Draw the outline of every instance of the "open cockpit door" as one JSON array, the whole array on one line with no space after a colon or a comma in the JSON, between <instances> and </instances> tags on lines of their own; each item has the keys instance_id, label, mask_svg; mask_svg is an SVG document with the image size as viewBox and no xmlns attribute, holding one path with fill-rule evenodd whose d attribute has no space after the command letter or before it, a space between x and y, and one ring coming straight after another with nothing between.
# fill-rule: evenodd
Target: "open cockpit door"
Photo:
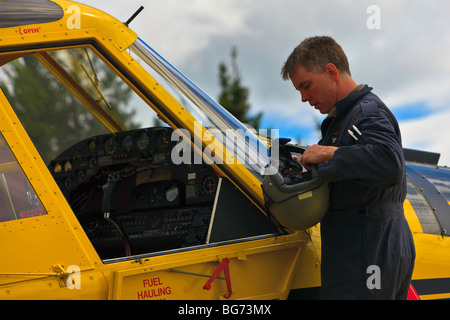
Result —
<instances>
[{"instance_id":1,"label":"open cockpit door","mask_svg":"<svg viewBox=\"0 0 450 320\"><path fill-rule=\"evenodd\" d=\"M91 271L92 282L85 281L87 285L104 286L104 279L93 270L99 261L83 230L73 215L71 210L48 171L2 91L0 90L0 180L0 240L3 244L0 253L0 286L14 286L1 291L1 296L6 293L4 298L25 297L37 299L46 294L71 297L75 292L67 289L67 268L74 265L80 273L80 277L88 277L85 271ZM33 286L26 286L33 280Z\"/></svg>"}]
</instances>

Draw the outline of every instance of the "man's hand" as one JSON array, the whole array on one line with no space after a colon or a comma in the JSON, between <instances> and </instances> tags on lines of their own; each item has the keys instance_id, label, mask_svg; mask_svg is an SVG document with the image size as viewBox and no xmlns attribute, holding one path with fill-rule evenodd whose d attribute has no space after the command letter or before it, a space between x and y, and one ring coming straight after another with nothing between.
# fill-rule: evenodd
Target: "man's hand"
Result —
<instances>
[{"instance_id":1,"label":"man's hand","mask_svg":"<svg viewBox=\"0 0 450 320\"><path fill-rule=\"evenodd\" d=\"M331 146L311 145L313 146L308 146L300 159L300 162L306 169L311 170L310 164L319 164L332 159L334 155L335 150L339 148Z\"/></svg>"}]
</instances>

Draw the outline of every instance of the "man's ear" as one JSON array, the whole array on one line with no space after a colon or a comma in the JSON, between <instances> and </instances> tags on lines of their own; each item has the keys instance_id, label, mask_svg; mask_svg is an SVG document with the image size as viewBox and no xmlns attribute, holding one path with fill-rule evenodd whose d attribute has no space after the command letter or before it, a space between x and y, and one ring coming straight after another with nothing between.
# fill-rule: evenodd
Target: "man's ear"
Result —
<instances>
[{"instance_id":1,"label":"man's ear","mask_svg":"<svg viewBox=\"0 0 450 320\"><path fill-rule=\"evenodd\" d=\"M332 63L328 63L325 68L325 72L330 75L331 79L335 80L335 81L337 80L339 76L339 72L335 65Z\"/></svg>"}]
</instances>

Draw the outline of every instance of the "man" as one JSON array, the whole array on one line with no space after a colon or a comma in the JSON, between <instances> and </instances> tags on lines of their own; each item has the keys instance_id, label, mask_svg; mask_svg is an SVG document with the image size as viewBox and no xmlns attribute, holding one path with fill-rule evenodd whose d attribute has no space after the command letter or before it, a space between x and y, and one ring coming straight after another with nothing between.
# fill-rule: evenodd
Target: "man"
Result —
<instances>
[{"instance_id":1,"label":"man","mask_svg":"<svg viewBox=\"0 0 450 320\"><path fill-rule=\"evenodd\" d=\"M330 209L321 222L322 252L321 274L322 278L322 298L327 299L406 299L414 266L415 250L411 233L403 212L403 203L406 193L405 167L398 123L387 107L371 90L367 85L357 85L351 76L348 60L343 50L331 37L308 37L292 52L282 68L282 77L286 80L290 79L296 90L300 91L302 101L307 102L322 114L328 114L321 127L322 138L317 145L308 146L299 162L308 169L311 164L318 164L319 173L330 184Z\"/></svg>"}]
</instances>

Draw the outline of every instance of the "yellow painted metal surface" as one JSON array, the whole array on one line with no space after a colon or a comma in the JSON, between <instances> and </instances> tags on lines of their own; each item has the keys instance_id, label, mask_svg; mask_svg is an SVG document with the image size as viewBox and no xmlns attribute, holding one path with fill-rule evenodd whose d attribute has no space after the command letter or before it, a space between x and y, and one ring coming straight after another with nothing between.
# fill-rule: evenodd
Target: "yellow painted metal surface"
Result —
<instances>
[{"instance_id":1,"label":"yellow painted metal surface","mask_svg":"<svg viewBox=\"0 0 450 320\"><path fill-rule=\"evenodd\" d=\"M301 276L308 279L308 261L302 256L310 237L304 232L262 240L246 241L241 243L135 260L105 264L99 259L67 203L46 169L4 96L0 96L0 126L11 128L2 132L11 145L13 151L36 190L40 190L39 195L49 214L34 218L10 221L1 223L0 241L12 244L0 250L0 257L4 262L0 269L0 299L101 299L105 298L118 299L223 299L225 287L223 279L216 279L211 290L202 289L204 284L217 267L223 257L230 258L229 270L231 275L232 291L231 299L285 299L288 295L301 260L303 267ZM64 267L76 266L81 268L75 282L80 283L80 288L68 288L67 283L70 274L65 273L59 274L55 267L58 263Z\"/></svg>"},{"instance_id":2,"label":"yellow painted metal surface","mask_svg":"<svg viewBox=\"0 0 450 320\"><path fill-rule=\"evenodd\" d=\"M76 2L60 0L54 2L63 9L64 15L60 20L53 22L13 27L7 28L3 28L1 38L2 42L2 46L10 46L19 49L36 44L53 43L58 44L84 42L89 39L95 38L101 40L98 42L106 47L113 47L120 51L125 50L138 36L121 22L107 14L85 5Z\"/></svg>"},{"instance_id":3,"label":"yellow painted metal surface","mask_svg":"<svg viewBox=\"0 0 450 320\"><path fill-rule=\"evenodd\" d=\"M0 290L0 294L5 294L4 298L23 298L34 299L63 297L61 290L55 290L59 285L60 280L53 269L54 265L63 264L67 266L74 265L78 266L83 274L88 271L93 272L101 262L92 247L84 232L45 166L10 107L4 95L0 91L0 120L1 132L7 140L14 154L45 207L47 214L33 218L0 222L0 241L6 244L0 251L0 259L3 261L0 268L0 284L5 290ZM104 279L97 270L95 278L104 284ZM49 291L47 295L42 295L38 292L44 288ZM87 296L98 296L98 292L89 292Z\"/></svg>"},{"instance_id":4,"label":"yellow painted metal surface","mask_svg":"<svg viewBox=\"0 0 450 320\"><path fill-rule=\"evenodd\" d=\"M407 198L404 203L404 211L405 217L407 220L412 233L415 234L419 233L423 233L423 231L418 218L409 200Z\"/></svg>"},{"instance_id":5,"label":"yellow painted metal surface","mask_svg":"<svg viewBox=\"0 0 450 320\"><path fill-rule=\"evenodd\" d=\"M232 287L231 299L285 299L289 293L295 272L300 261L307 239L306 233L302 233L287 237L283 237L237 244L211 249L202 249L173 255L169 257L164 256L141 259L131 265L126 263L117 270L112 272L109 299L136 299L140 300L159 299L224 299L228 292L225 279L223 274L212 283L210 290L203 289L205 284L224 258L229 258L229 264L230 280Z\"/></svg>"},{"instance_id":6,"label":"yellow painted metal surface","mask_svg":"<svg viewBox=\"0 0 450 320\"><path fill-rule=\"evenodd\" d=\"M434 284L439 284L440 289L442 289L442 284L448 282L450 276L449 271L450 261L450 257L448 253L450 249L450 239L439 235L423 234L414 234L414 237L416 249L416 256L415 267L413 276L413 280L429 281L432 289ZM421 299L427 300L430 299L450 299L450 293L446 290L442 293L421 295Z\"/></svg>"}]
</instances>

